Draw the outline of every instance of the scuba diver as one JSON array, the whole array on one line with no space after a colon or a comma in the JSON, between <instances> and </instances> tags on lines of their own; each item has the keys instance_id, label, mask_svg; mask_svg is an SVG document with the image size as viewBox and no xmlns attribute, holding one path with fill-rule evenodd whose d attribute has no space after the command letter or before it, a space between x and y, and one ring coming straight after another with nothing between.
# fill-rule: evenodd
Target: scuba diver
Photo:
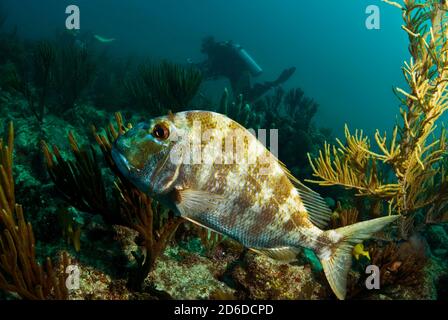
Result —
<instances>
[{"instance_id":1,"label":"scuba diver","mask_svg":"<svg viewBox=\"0 0 448 320\"><path fill-rule=\"evenodd\" d=\"M195 65L202 71L205 79L216 79L220 77L225 77L229 79L234 95L242 94L248 102L253 102L259 98L272 88L280 85L288 80L294 73L297 68L293 67L284 70L276 80L272 81L268 81L251 85L251 77L256 77L262 74L263 70L241 45L233 43L232 41L216 42L213 37L208 37L203 40L201 52L207 55L208 59Z\"/></svg>"},{"instance_id":2,"label":"scuba diver","mask_svg":"<svg viewBox=\"0 0 448 320\"><path fill-rule=\"evenodd\" d=\"M81 49L85 49L95 47L100 43L110 43L116 40L115 38L106 38L100 35L92 33L87 31L81 32L78 30L70 30L64 29L61 33L59 37L59 43L66 46L74 46Z\"/></svg>"}]
</instances>

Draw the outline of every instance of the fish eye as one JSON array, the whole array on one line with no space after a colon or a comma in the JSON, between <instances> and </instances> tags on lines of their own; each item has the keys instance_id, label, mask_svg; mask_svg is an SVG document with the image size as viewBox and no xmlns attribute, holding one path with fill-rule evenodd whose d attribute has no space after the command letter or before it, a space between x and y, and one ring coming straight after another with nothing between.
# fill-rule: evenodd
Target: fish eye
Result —
<instances>
[{"instance_id":1,"label":"fish eye","mask_svg":"<svg viewBox=\"0 0 448 320\"><path fill-rule=\"evenodd\" d=\"M163 123L159 123L154 126L152 130L152 135L156 138L162 140L164 140L168 138L170 134L169 128L164 124Z\"/></svg>"}]
</instances>

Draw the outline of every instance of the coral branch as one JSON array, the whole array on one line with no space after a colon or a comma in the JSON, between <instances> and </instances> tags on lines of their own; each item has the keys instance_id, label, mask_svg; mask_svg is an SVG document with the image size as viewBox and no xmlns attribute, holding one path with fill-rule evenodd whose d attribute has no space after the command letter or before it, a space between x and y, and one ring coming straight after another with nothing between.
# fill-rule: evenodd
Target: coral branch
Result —
<instances>
[{"instance_id":1,"label":"coral branch","mask_svg":"<svg viewBox=\"0 0 448 320\"><path fill-rule=\"evenodd\" d=\"M42 267L37 261L35 253L35 240L31 224L26 222L21 205L15 203L14 184L12 172L13 160L14 132L12 123L10 123L7 142L5 146L0 138L0 169L1 173L0 184L0 289L16 293L23 298L35 300L42 299L67 299L68 291L65 285L65 278L64 273L69 262L65 252L60 265L54 269L51 260L47 257L46 268Z\"/></svg>"}]
</instances>

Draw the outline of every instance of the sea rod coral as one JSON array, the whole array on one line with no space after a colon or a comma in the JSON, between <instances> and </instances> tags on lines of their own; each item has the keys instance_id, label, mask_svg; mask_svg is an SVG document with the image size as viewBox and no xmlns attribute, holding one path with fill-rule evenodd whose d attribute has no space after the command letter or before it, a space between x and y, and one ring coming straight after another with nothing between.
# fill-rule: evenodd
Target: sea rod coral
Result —
<instances>
[{"instance_id":1,"label":"sea rod coral","mask_svg":"<svg viewBox=\"0 0 448 320\"><path fill-rule=\"evenodd\" d=\"M68 256L64 253L60 265L54 266L51 259L47 258L44 268L37 260L35 249L35 239L31 224L25 220L22 206L15 202L14 183L12 174L13 160L14 132L12 122L8 128L8 138L4 141L0 138L0 289L15 293L25 299L37 300L44 299L66 299L68 295L68 290L65 284L65 271L70 262Z\"/></svg>"}]
</instances>

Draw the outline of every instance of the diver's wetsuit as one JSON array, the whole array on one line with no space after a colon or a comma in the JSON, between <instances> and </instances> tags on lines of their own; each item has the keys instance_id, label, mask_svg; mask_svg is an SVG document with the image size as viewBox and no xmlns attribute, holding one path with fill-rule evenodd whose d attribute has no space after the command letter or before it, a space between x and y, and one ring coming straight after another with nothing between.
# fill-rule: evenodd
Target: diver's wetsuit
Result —
<instances>
[{"instance_id":1,"label":"diver's wetsuit","mask_svg":"<svg viewBox=\"0 0 448 320\"><path fill-rule=\"evenodd\" d=\"M288 80L297 69L293 67L284 70L277 80L260 83L256 83L252 88L250 80L252 75L250 69L245 61L240 57L235 49L236 45L231 42L215 42L213 37L204 39L201 52L208 56L207 60L196 65L202 70L205 78L214 79L221 77L225 77L229 79L234 95L243 94L247 101L252 102L259 98L272 88L281 84Z\"/></svg>"}]
</instances>

